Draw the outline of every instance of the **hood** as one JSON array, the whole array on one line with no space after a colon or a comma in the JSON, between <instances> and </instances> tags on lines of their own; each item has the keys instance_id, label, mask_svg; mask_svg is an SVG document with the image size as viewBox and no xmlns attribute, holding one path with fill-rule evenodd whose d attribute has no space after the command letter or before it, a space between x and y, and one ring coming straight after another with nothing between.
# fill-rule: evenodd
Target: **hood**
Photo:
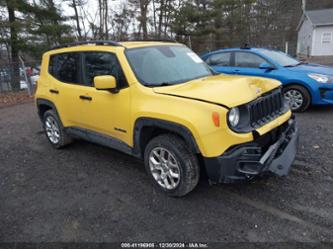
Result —
<instances>
[{"instance_id":1,"label":"hood","mask_svg":"<svg viewBox=\"0 0 333 249\"><path fill-rule=\"evenodd\" d=\"M275 80L255 77L235 76L220 74L221 75L211 76L199 79L193 80L183 84L179 84L171 86L156 87L152 89L155 93L187 98L203 101L228 107L229 108L241 105L249 102L257 98L264 93L272 90L280 86L280 82Z\"/></svg>"},{"instance_id":2,"label":"hood","mask_svg":"<svg viewBox=\"0 0 333 249\"><path fill-rule=\"evenodd\" d=\"M304 64L297 66L293 67L289 67L288 69L295 72L313 73L315 73L329 75L333 76L333 68L331 67L326 66L318 64Z\"/></svg>"}]
</instances>

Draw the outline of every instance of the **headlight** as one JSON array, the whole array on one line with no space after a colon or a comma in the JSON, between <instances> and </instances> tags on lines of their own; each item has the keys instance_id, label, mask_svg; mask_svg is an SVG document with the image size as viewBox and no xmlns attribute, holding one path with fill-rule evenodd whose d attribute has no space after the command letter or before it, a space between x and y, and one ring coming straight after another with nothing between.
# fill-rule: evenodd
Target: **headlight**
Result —
<instances>
[{"instance_id":1,"label":"headlight","mask_svg":"<svg viewBox=\"0 0 333 249\"><path fill-rule=\"evenodd\" d=\"M237 108L232 108L229 112L228 116L228 120L230 124L232 127L236 127L239 123L240 119L240 113L238 108L236 107Z\"/></svg>"},{"instance_id":2,"label":"headlight","mask_svg":"<svg viewBox=\"0 0 333 249\"><path fill-rule=\"evenodd\" d=\"M331 78L332 80L332 77L325 75L312 73L307 75L309 76L309 77L315 80L320 83L327 83Z\"/></svg>"}]
</instances>

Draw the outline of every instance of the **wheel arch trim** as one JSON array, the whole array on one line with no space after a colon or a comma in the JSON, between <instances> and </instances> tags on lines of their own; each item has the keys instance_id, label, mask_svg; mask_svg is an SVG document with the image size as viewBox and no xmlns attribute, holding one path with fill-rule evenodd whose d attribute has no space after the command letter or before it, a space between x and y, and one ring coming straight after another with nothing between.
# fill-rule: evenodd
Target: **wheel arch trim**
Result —
<instances>
[{"instance_id":1,"label":"wheel arch trim","mask_svg":"<svg viewBox=\"0 0 333 249\"><path fill-rule=\"evenodd\" d=\"M198 145L191 131L186 127L184 125L169 121L153 118L145 117L141 117L135 121L133 137L134 146L133 147L133 153L141 157L143 153L140 142L141 141L142 129L150 127L153 128L162 129L178 135L188 144L192 152L199 154L201 153Z\"/></svg>"},{"instance_id":2,"label":"wheel arch trim","mask_svg":"<svg viewBox=\"0 0 333 249\"><path fill-rule=\"evenodd\" d=\"M52 101L46 99L38 98L37 97L36 102L38 113L38 114L41 120L43 120L43 118L40 108L41 105L45 105L51 107L49 108L55 111L57 116L58 116L59 119L60 117L58 113L57 109L55 105Z\"/></svg>"}]
</instances>

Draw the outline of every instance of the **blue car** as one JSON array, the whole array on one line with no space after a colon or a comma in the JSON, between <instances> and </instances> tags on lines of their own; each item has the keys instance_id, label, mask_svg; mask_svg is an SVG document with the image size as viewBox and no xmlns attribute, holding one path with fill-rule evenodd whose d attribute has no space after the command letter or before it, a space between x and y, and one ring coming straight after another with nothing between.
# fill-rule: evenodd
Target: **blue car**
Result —
<instances>
[{"instance_id":1,"label":"blue car","mask_svg":"<svg viewBox=\"0 0 333 249\"><path fill-rule=\"evenodd\" d=\"M282 52L278 51L260 48L235 48L231 49L222 49L202 55L202 59L216 71L221 73L243 75L257 76L271 78L281 81L284 88L284 96L289 103L292 110L300 112L305 110L311 105L333 105L333 68L317 64L310 64L299 61Z\"/></svg>"}]
</instances>

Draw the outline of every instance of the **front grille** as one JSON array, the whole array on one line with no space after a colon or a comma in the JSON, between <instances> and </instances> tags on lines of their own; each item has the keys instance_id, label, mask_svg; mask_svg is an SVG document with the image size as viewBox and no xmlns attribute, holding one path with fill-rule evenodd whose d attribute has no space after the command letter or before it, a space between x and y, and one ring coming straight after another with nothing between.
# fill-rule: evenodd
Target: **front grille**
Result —
<instances>
[{"instance_id":1,"label":"front grille","mask_svg":"<svg viewBox=\"0 0 333 249\"><path fill-rule=\"evenodd\" d=\"M276 117L281 115L285 110L285 106L283 97L280 88L260 97L254 101L249 103L248 105L248 109L250 114L250 119L251 125L254 129L265 124L276 118Z\"/></svg>"}]
</instances>

